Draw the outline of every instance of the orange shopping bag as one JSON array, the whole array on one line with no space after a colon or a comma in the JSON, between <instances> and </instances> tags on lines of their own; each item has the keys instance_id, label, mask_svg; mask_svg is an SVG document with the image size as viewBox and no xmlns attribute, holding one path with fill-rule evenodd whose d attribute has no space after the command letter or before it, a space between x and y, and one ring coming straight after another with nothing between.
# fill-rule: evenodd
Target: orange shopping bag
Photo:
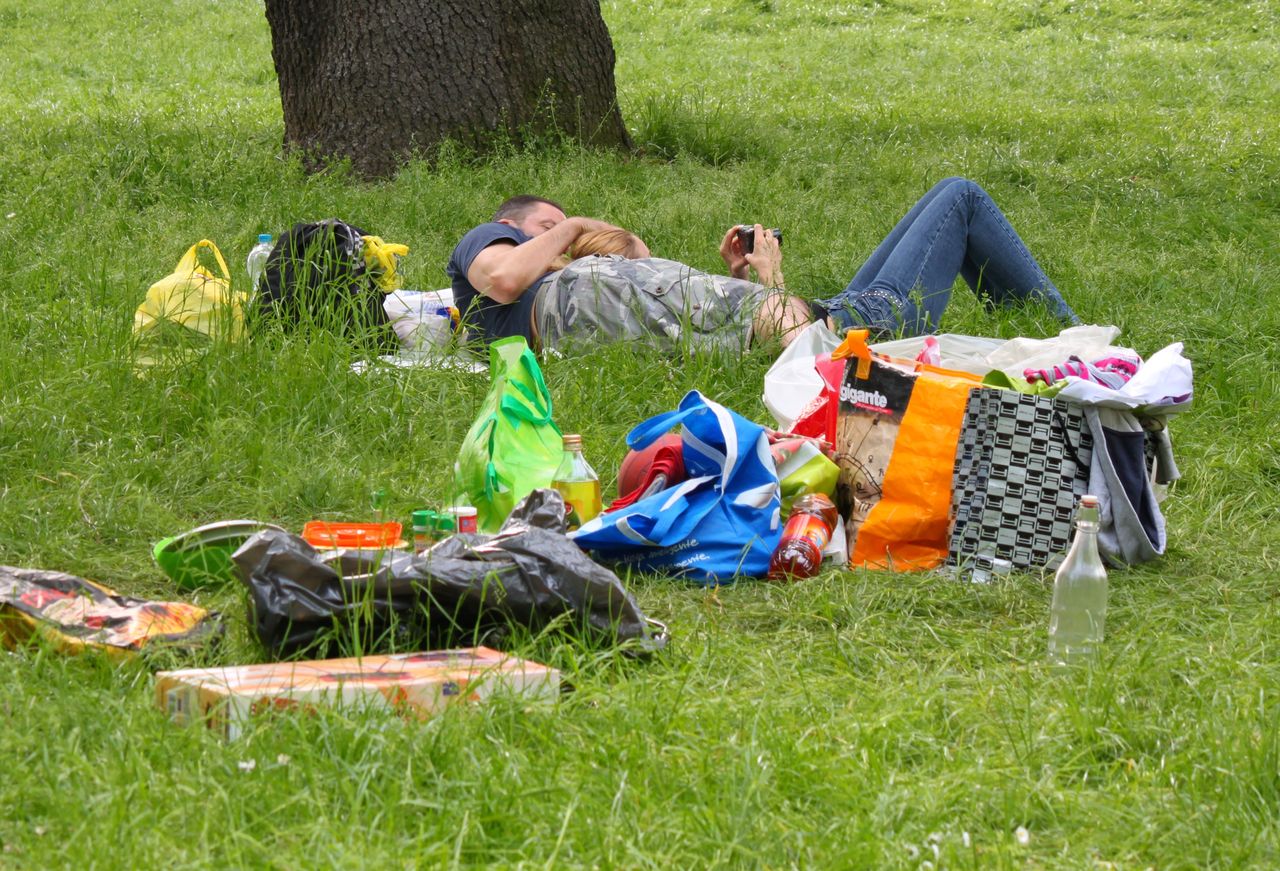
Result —
<instances>
[{"instance_id":1,"label":"orange shopping bag","mask_svg":"<svg viewBox=\"0 0 1280 871\"><path fill-rule=\"evenodd\" d=\"M852 330L831 357L848 359L840 392L836 445L840 477L837 491L841 505L847 510L850 566L899 570L922 570L942 565L948 554L950 512L956 450L966 404L972 389L981 388L981 379L971 373L949 370L877 354L867 346L867 330Z\"/></svg>"}]
</instances>

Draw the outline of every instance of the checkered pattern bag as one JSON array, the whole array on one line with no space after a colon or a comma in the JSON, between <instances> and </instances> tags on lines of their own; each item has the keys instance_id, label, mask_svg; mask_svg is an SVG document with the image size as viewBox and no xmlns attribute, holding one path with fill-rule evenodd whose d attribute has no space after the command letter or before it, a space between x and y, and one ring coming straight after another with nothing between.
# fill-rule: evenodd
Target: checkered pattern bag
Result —
<instances>
[{"instance_id":1,"label":"checkered pattern bag","mask_svg":"<svg viewBox=\"0 0 1280 871\"><path fill-rule=\"evenodd\" d=\"M971 391L957 446L952 502L953 524L947 564L978 581L1010 568L1055 568L1061 561L1071 537L1074 506L1087 491L1094 442L1080 406L1064 400L1003 390L985 389Z\"/></svg>"}]
</instances>

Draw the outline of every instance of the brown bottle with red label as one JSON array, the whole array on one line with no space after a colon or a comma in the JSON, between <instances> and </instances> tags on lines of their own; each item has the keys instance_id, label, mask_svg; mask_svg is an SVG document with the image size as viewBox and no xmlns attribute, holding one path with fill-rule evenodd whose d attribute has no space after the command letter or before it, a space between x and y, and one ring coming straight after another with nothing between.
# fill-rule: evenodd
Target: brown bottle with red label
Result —
<instances>
[{"instance_id":1,"label":"brown bottle with red label","mask_svg":"<svg viewBox=\"0 0 1280 871\"><path fill-rule=\"evenodd\" d=\"M773 580L797 580L811 577L818 573L822 562L822 554L831 538L838 516L838 510L830 498L820 493L805 495L795 500L784 528L780 542L771 559L768 577Z\"/></svg>"}]
</instances>

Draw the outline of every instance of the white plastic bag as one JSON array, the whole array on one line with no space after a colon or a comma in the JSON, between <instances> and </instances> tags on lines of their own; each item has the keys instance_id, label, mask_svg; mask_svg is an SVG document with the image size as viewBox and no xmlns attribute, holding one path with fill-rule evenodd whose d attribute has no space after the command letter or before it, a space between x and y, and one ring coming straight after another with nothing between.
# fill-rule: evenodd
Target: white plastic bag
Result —
<instances>
[{"instance_id":1,"label":"white plastic bag","mask_svg":"<svg viewBox=\"0 0 1280 871\"><path fill-rule=\"evenodd\" d=\"M959 334L941 334L931 337L937 340L940 361L937 365L946 368L969 372L979 375L986 375L993 367L987 362L987 356L1003 344L1003 340ZM926 345L927 336L917 336L897 340L875 343L869 346L874 351L903 359L916 359Z\"/></svg>"},{"instance_id":2,"label":"white plastic bag","mask_svg":"<svg viewBox=\"0 0 1280 871\"><path fill-rule=\"evenodd\" d=\"M453 304L453 293L451 287L436 291L399 290L385 295L383 306L403 347L409 350L428 350L446 348L452 335L452 323L448 312Z\"/></svg>"},{"instance_id":3,"label":"white plastic bag","mask_svg":"<svg viewBox=\"0 0 1280 871\"><path fill-rule=\"evenodd\" d=\"M1006 341L986 357L989 366L1016 377L1022 377L1024 370L1049 368L1074 356L1090 361L1119 356L1141 358L1133 349L1111 344L1121 332L1116 326L1081 325L1064 329L1055 337L1044 339L1020 337Z\"/></svg>"},{"instance_id":4,"label":"white plastic bag","mask_svg":"<svg viewBox=\"0 0 1280 871\"><path fill-rule=\"evenodd\" d=\"M814 366L818 356L833 351L841 342L822 321L810 325L785 348L765 375L763 401L777 422L779 431L788 431L809 403L821 393L824 383Z\"/></svg>"}]
</instances>

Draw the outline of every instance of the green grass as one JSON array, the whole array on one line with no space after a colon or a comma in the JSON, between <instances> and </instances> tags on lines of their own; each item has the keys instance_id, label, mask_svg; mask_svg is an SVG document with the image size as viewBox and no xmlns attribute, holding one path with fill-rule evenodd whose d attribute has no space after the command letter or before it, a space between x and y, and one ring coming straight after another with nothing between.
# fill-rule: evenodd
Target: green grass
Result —
<instances>
[{"instance_id":1,"label":"green grass","mask_svg":"<svg viewBox=\"0 0 1280 871\"><path fill-rule=\"evenodd\" d=\"M899 214L937 178L970 175L992 191L1075 308L1145 353L1182 340L1196 369L1196 404L1172 431L1184 477L1165 506L1172 544L1160 563L1113 573L1107 645L1096 667L1062 677L1043 664L1049 595L1041 577L1021 574L991 587L960 586L940 576L833 572L795 587L747 583L713 593L654 577L629 581L646 612L672 626L671 650L648 664L547 636L520 646L562 668L577 690L549 709L508 702L451 712L425 724L338 713L266 723L235 745L169 725L152 703L148 670L30 650L0 656L0 867L254 866L795 867L1273 867L1280 863L1280 659L1275 648L1280 496L1278 356L1280 13L1273 2L835 2L606 2L623 112L644 154L631 158L556 145L481 161L452 152L381 183L361 183L339 168L310 178L278 150L283 128L264 15L253 1L63 4L0 2L0 563L71 571L143 597L178 598L149 557L154 540L204 522L247 515L296 527L311 517L359 517L373 488L388 488L397 517L446 493L454 455L488 385L460 373L351 374L347 349L325 340L260 342L215 352L183 370L135 378L126 350L133 307L197 239L216 240L238 274L257 233L335 215L412 246L404 266L409 287L444 287L444 263L456 239L510 193L532 191L638 230L656 252L714 269L721 228L749 218L785 228L788 283L811 297L838 290ZM562 428L580 433L609 490L628 427L696 388L758 420L767 348L736 361L671 360L618 349L544 365ZM995 316L960 289L943 329L992 335L1041 334L1052 325L1031 311ZM219 663L259 659L236 589L194 597L227 613L229 637Z\"/></svg>"}]
</instances>

